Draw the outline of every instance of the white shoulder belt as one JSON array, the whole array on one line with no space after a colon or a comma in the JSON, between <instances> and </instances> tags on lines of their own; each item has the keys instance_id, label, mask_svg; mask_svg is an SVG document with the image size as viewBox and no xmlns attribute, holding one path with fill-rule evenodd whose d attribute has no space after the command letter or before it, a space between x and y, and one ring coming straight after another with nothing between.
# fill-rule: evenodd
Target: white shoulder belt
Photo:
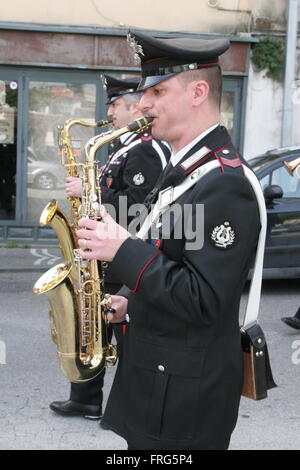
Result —
<instances>
[{"instance_id":1,"label":"white shoulder belt","mask_svg":"<svg viewBox=\"0 0 300 470\"><path fill-rule=\"evenodd\" d=\"M246 177L251 185L256 196L259 209L261 227L255 259L253 272L245 315L243 325L243 329L257 321L260 299L265 241L267 224L267 217L264 197L259 182L253 172L246 166L242 165ZM158 200L150 212L137 235L140 239L146 239L149 231L152 225L169 207L173 202L199 181L202 177L220 166L220 162L216 160L203 165L195 170L179 185L175 187L169 187L161 191L159 194Z\"/></svg>"}]
</instances>

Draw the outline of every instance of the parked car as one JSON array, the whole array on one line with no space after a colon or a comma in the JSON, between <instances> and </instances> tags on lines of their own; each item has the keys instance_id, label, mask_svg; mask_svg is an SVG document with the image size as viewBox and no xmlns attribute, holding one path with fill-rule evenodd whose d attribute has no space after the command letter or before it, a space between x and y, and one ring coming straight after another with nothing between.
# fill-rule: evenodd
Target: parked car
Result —
<instances>
[{"instance_id":1,"label":"parked car","mask_svg":"<svg viewBox=\"0 0 300 470\"><path fill-rule=\"evenodd\" d=\"M264 154L249 160L248 163L255 172L263 189L266 203L268 221L266 245L264 263L264 279L279 278L296 278L300 277L300 179L295 172L291 175L283 165L283 161L290 161L294 160L300 156L300 147L286 147L268 151Z\"/></svg>"},{"instance_id":2,"label":"parked car","mask_svg":"<svg viewBox=\"0 0 300 470\"><path fill-rule=\"evenodd\" d=\"M65 179L65 173L64 169L60 163L59 156L56 156L57 161L53 160L54 161L44 160L39 160L38 158L31 148L29 146L28 151L27 181L27 184L37 189L50 190L63 187Z\"/></svg>"}]
</instances>

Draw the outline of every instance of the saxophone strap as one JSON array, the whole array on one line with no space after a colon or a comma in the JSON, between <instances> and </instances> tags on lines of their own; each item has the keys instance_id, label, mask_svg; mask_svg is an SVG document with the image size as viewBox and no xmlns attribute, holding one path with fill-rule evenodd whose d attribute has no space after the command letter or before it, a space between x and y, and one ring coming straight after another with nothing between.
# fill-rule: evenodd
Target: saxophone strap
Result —
<instances>
[{"instance_id":1,"label":"saxophone strap","mask_svg":"<svg viewBox=\"0 0 300 470\"><path fill-rule=\"evenodd\" d=\"M267 219L265 202L262 190L258 180L254 174L247 166L242 165L245 174L256 196L259 212L261 226L255 258L253 271L245 314L242 329L246 328L257 322L259 309L262 279L264 251L267 225ZM193 186L204 176L215 169L221 166L219 160L214 160L203 165L192 172L187 177L180 185L173 187L171 186L159 192L158 200L148 215L136 236L144 240L148 239L148 233L151 227L166 210L182 195Z\"/></svg>"}]
</instances>

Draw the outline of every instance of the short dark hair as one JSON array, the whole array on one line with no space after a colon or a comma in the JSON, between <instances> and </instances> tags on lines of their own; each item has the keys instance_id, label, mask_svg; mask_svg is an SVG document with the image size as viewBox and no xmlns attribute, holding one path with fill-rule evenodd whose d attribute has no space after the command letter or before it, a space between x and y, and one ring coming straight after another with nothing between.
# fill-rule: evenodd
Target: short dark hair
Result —
<instances>
[{"instance_id":1,"label":"short dark hair","mask_svg":"<svg viewBox=\"0 0 300 470\"><path fill-rule=\"evenodd\" d=\"M177 76L180 82L185 86L192 81L204 80L208 83L210 91L209 94L209 98L213 102L220 108L221 103L222 91L222 74L221 69L219 65L216 66L198 69L179 73Z\"/></svg>"}]
</instances>

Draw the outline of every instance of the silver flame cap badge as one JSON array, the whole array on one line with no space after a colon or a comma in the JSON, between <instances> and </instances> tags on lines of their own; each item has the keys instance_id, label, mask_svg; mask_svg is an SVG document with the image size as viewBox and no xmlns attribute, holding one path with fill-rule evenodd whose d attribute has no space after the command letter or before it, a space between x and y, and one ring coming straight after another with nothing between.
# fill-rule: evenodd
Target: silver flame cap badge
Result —
<instances>
[{"instance_id":1,"label":"silver flame cap badge","mask_svg":"<svg viewBox=\"0 0 300 470\"><path fill-rule=\"evenodd\" d=\"M107 79L102 73L101 77L102 85L104 90L107 90Z\"/></svg>"},{"instance_id":2,"label":"silver flame cap badge","mask_svg":"<svg viewBox=\"0 0 300 470\"><path fill-rule=\"evenodd\" d=\"M129 51L132 53L133 53L135 63L138 65L141 65L141 60L140 56L144 56L144 53L141 45L137 43L136 39L129 33L128 32L127 38L127 42Z\"/></svg>"}]
</instances>

